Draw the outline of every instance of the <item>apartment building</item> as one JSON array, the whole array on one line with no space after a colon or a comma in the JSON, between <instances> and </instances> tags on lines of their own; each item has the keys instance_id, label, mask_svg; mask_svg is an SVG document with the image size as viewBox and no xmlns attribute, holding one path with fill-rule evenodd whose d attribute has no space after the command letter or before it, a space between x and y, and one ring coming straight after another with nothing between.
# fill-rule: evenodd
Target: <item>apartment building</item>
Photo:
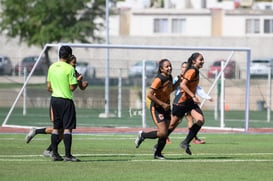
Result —
<instances>
[{"instance_id":1,"label":"apartment building","mask_svg":"<svg viewBox=\"0 0 273 181\"><path fill-rule=\"evenodd\" d=\"M142 36L178 36L190 37L194 36L203 37L255 37L260 36L273 37L273 17L272 2L257 2L255 3L249 0L234 1L228 0L217 1L215 0L171 0L157 1L155 2L165 2L163 6L153 3L155 1L147 0L128 0L116 5L119 9L117 16L113 16L111 20L111 35Z\"/></svg>"},{"instance_id":2,"label":"apartment building","mask_svg":"<svg viewBox=\"0 0 273 181\"><path fill-rule=\"evenodd\" d=\"M248 47L252 49L252 57L273 57L273 19L272 2L253 3L251 0L240 0L239 6L237 1L227 0L218 1L214 0L127 0L116 3L116 9L115 14L109 17L109 41L111 44L152 45L167 45L198 47L206 47L210 46L217 47ZM150 51L145 52L145 54L137 52L134 55L132 52L123 50L123 53L111 53L111 67L127 69L132 64L144 58L151 59L156 59L163 57L170 56L170 53ZM0 36L0 42L6 45L0 50L0 54L5 54L8 52L13 52L11 56L14 64L18 63L22 57L30 55L37 55L41 51L39 47L29 47L24 43L19 44L17 39L8 40L8 37ZM103 70L105 59L105 54L104 50L99 51L95 49L78 49L76 53L80 59L84 59L91 62L94 56L97 62L94 66ZM207 62L206 66L208 66L216 59L226 57L218 52L207 52L206 55ZM170 58L174 60L181 60L182 57L187 57L189 53L178 52L180 53L172 53ZM245 68L245 56L236 53L233 58L238 60L242 68ZM51 57L53 60L57 58L54 51ZM105 37L106 33L102 31L100 36ZM165 3L160 5L159 1ZM102 18L101 22L105 21Z\"/></svg>"}]
</instances>

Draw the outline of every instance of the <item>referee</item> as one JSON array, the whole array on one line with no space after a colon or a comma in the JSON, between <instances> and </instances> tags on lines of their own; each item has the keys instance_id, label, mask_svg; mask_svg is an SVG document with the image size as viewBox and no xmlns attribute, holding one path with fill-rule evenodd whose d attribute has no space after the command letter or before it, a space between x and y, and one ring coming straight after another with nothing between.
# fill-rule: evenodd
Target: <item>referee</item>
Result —
<instances>
[{"instance_id":1,"label":"referee","mask_svg":"<svg viewBox=\"0 0 273 181\"><path fill-rule=\"evenodd\" d=\"M73 92L77 87L77 80L74 69L71 65L66 63L68 59L72 56L72 51L71 47L67 46L62 46L59 50L59 61L55 62L49 67L47 80L49 85L47 85L48 91L52 92L50 105L51 104L53 115L53 131L51 135L52 155L52 161L70 161L75 162L80 160L75 157L71 155L72 139L72 130L76 128L76 115L75 106L73 100ZM60 155L58 151L58 147L59 133L64 129L64 136L63 138L65 150L65 155L63 159Z\"/></svg>"}]
</instances>

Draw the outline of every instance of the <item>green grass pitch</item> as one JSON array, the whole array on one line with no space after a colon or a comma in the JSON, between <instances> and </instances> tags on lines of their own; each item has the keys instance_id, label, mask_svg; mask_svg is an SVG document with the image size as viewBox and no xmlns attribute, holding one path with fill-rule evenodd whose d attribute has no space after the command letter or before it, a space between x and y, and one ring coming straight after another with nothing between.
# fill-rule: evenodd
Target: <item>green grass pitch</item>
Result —
<instances>
[{"instance_id":1,"label":"green grass pitch","mask_svg":"<svg viewBox=\"0 0 273 181\"><path fill-rule=\"evenodd\" d=\"M91 180L114 181L155 180L159 181L168 180L174 181L189 180L208 181L215 180L219 181L242 180L250 181L255 180L271 181L273 177L273 134L267 134L226 133L224 134L200 133L199 136L208 142L202 145L191 145L193 156L187 156L179 146L180 141L184 138L185 134L176 133L170 136L172 143L165 146L164 154L167 160L157 160L153 159L153 146L157 140L145 140L138 149L135 148L134 141L137 134L127 134L115 133L111 134L73 134L73 154L82 160L76 163L68 162L54 162L49 158L42 157L43 150L47 147L50 142L50 135L38 135L28 144L25 143L25 134L0 134L0 181L9 181L18 180L22 181L51 180L65 181L72 180L90 181ZM62 156L64 152L63 143L61 143L59 149Z\"/></svg>"}]
</instances>

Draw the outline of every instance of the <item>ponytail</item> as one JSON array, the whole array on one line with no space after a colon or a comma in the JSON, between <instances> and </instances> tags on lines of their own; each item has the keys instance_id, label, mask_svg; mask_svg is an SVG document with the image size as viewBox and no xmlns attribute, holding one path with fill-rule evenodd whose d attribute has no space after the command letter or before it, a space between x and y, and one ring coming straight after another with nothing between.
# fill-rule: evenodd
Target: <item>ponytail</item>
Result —
<instances>
[{"instance_id":1,"label":"ponytail","mask_svg":"<svg viewBox=\"0 0 273 181\"><path fill-rule=\"evenodd\" d=\"M192 67L193 61L197 59L199 55L202 55L200 53L196 52L194 53L189 57L187 63L188 61L188 66L186 70L186 71Z\"/></svg>"}]
</instances>

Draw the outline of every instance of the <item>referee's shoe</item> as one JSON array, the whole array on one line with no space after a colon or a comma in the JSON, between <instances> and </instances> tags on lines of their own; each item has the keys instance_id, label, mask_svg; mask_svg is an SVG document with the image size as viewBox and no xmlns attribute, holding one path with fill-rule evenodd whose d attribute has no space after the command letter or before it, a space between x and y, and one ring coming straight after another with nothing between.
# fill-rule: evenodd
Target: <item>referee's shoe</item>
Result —
<instances>
[{"instance_id":1,"label":"referee's shoe","mask_svg":"<svg viewBox=\"0 0 273 181\"><path fill-rule=\"evenodd\" d=\"M80 160L75 157L71 155L70 156L66 156L64 157L64 161L69 162L67 161L74 162L80 162Z\"/></svg>"}]
</instances>

